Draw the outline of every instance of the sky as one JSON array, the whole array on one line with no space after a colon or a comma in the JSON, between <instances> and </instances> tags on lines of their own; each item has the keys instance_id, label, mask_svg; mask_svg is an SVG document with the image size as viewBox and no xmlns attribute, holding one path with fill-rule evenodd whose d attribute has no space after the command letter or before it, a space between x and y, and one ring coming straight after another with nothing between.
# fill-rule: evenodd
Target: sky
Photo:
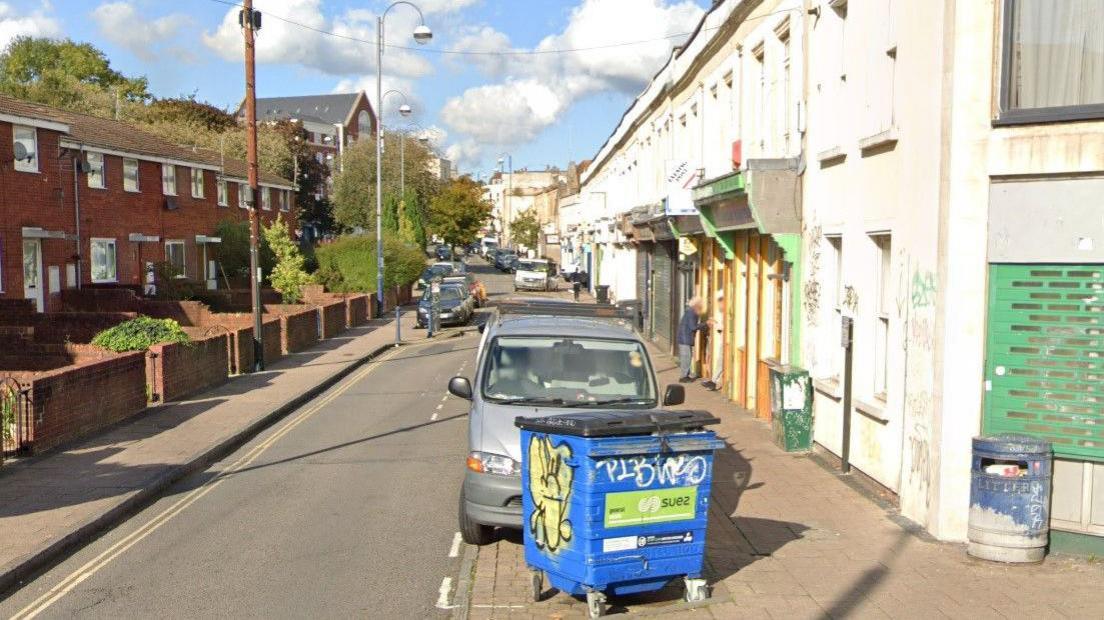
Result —
<instances>
[{"instance_id":1,"label":"sky","mask_svg":"<svg viewBox=\"0 0 1104 620\"><path fill-rule=\"evenodd\" d=\"M417 10L401 3L387 12L383 66L384 90L399 89L415 112L403 119L395 113L402 100L397 95L385 96L384 125L426 132L437 150L458 164L462 172L486 177L507 152L515 168L537 169L591 158L613 130L625 110L700 19L709 0L414 0L435 37L428 45L418 46L411 36L420 19ZM21 34L89 41L106 53L114 68L127 75L145 75L155 97L195 96L222 108L235 110L244 95L243 47L235 0L0 0L0 46ZM376 73L376 18L391 2L335 0L254 0L264 18L257 42L257 90L260 97L364 91L374 100Z\"/></svg>"}]
</instances>

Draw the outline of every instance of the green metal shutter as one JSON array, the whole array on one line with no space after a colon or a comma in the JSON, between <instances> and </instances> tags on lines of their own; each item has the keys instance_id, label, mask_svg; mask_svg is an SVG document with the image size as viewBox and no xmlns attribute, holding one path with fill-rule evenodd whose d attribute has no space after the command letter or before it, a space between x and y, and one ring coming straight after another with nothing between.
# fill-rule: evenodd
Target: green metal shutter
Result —
<instances>
[{"instance_id":1,"label":"green metal shutter","mask_svg":"<svg viewBox=\"0 0 1104 620\"><path fill-rule=\"evenodd\" d=\"M1104 461L1104 265L1000 265L990 265L989 304L986 373L987 385L984 427L986 433L1011 432L1023 433L1051 441L1056 455Z\"/></svg>"}]
</instances>

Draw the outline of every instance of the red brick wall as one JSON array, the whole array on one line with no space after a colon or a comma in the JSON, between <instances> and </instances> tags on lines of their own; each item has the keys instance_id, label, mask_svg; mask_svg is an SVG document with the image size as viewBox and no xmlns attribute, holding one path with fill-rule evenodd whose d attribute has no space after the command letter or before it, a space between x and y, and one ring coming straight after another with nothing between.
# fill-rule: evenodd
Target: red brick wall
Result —
<instances>
[{"instance_id":1,"label":"red brick wall","mask_svg":"<svg viewBox=\"0 0 1104 620\"><path fill-rule=\"evenodd\" d=\"M33 451L40 452L85 435L140 412L146 407L146 393L144 352L135 352L117 355L111 355L84 365L72 366L43 373L15 373L15 378L25 385L29 384L33 411L31 437Z\"/></svg>"},{"instance_id":2,"label":"red brick wall","mask_svg":"<svg viewBox=\"0 0 1104 620\"><path fill-rule=\"evenodd\" d=\"M164 240L184 240L187 276L198 279L202 273L202 247L195 244L195 235L213 235L217 223L224 219L247 220L247 211L237 207L238 191L236 182L228 183L228 207L217 206L216 172L204 170L205 198L191 198L189 166L177 166L177 210L167 211L162 191L160 163L139 160L139 193L123 190L122 156L104 155L106 188L89 188L84 174L78 180L81 228L81 248L71 239L41 239L43 289L49 291L49 267L59 267L60 288L65 289L66 264L75 264L76 254L81 256L81 282L91 283L90 238L113 238L116 242L118 283L138 286L144 282L144 261L159 262L165 259ZM59 133L38 128L39 174L17 171L12 167L12 124L0 121L0 161L7 162L0 169L0 240L0 281L3 293L0 297L20 298L24 297L22 265L22 227L34 227L76 234L72 157L59 157ZM134 243L127 238L132 233L161 237L158 243ZM61 308L61 294L46 295L47 310ZM260 211L262 222L270 222L279 214L274 198L273 211ZM283 214L290 222L296 219L293 199L288 198L291 211Z\"/></svg>"},{"instance_id":3,"label":"red brick wall","mask_svg":"<svg viewBox=\"0 0 1104 620\"><path fill-rule=\"evenodd\" d=\"M322 320L322 338L331 338L341 333L347 328L346 317L347 309L344 300L338 300L321 305L318 310Z\"/></svg>"},{"instance_id":4,"label":"red brick wall","mask_svg":"<svg viewBox=\"0 0 1104 620\"><path fill-rule=\"evenodd\" d=\"M353 327L359 326L367 324L369 317L370 298L366 295L354 295L346 298L346 319L348 326Z\"/></svg>"},{"instance_id":5,"label":"red brick wall","mask_svg":"<svg viewBox=\"0 0 1104 620\"><path fill-rule=\"evenodd\" d=\"M265 311L279 316L282 333L282 352L286 354L303 351L317 344L319 337L319 328L318 309L312 306L294 305L265 305Z\"/></svg>"},{"instance_id":6,"label":"red brick wall","mask_svg":"<svg viewBox=\"0 0 1104 620\"><path fill-rule=\"evenodd\" d=\"M227 380L229 364L228 355L228 334L219 334L185 343L160 344L152 346L146 354L146 381L150 388L150 401L161 402L176 400L191 394L221 384Z\"/></svg>"},{"instance_id":7,"label":"red brick wall","mask_svg":"<svg viewBox=\"0 0 1104 620\"><path fill-rule=\"evenodd\" d=\"M0 313L0 326L28 326L33 328L35 341L42 343L89 343L98 332L136 317L134 313L109 312L101 313L64 313L36 314L29 317Z\"/></svg>"}]
</instances>

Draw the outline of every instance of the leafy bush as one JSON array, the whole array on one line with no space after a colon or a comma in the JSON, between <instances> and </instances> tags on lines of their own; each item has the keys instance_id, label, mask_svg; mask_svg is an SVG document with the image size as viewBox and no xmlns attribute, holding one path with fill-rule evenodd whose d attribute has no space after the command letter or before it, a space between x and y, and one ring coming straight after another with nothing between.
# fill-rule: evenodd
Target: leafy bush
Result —
<instances>
[{"instance_id":1,"label":"leafy bush","mask_svg":"<svg viewBox=\"0 0 1104 620\"><path fill-rule=\"evenodd\" d=\"M316 252L319 268L315 275L315 280L334 292L376 292L376 239L366 236L345 236L317 248ZM393 239L384 239L385 280L384 285L389 289L415 282L426 265L421 250Z\"/></svg>"},{"instance_id":2,"label":"leafy bush","mask_svg":"<svg viewBox=\"0 0 1104 620\"><path fill-rule=\"evenodd\" d=\"M146 350L152 345L164 343L189 343L190 339L177 322L171 319L157 319L141 316L98 333L92 340L92 344L117 352L136 351Z\"/></svg>"},{"instance_id":3,"label":"leafy bush","mask_svg":"<svg viewBox=\"0 0 1104 620\"><path fill-rule=\"evenodd\" d=\"M297 245L291 238L286 222L279 216L270 226L264 227L263 232L264 237L276 257L277 262L269 278L273 288L281 293L284 303L291 304L299 303L302 299L302 288L311 282L312 278L304 269L304 258Z\"/></svg>"}]
</instances>

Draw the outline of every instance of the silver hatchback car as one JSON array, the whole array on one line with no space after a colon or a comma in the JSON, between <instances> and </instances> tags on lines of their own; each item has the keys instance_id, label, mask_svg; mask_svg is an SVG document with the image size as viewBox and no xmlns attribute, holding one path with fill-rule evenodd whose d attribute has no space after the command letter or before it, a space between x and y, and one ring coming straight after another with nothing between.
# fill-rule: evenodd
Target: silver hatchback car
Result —
<instances>
[{"instance_id":1,"label":"silver hatchback car","mask_svg":"<svg viewBox=\"0 0 1104 620\"><path fill-rule=\"evenodd\" d=\"M448 382L451 394L472 401L468 430L470 450L459 505L459 527L465 543L481 545L491 542L494 527L522 528L522 501L520 433L513 423L516 417L540 417L567 413L584 409L654 409L660 404L655 376L646 348L624 317L614 307L546 301L523 304L502 304L496 317L486 324L478 350L475 380L456 376ZM685 399L682 385L668 385L662 405L679 405Z\"/></svg>"}]
</instances>

